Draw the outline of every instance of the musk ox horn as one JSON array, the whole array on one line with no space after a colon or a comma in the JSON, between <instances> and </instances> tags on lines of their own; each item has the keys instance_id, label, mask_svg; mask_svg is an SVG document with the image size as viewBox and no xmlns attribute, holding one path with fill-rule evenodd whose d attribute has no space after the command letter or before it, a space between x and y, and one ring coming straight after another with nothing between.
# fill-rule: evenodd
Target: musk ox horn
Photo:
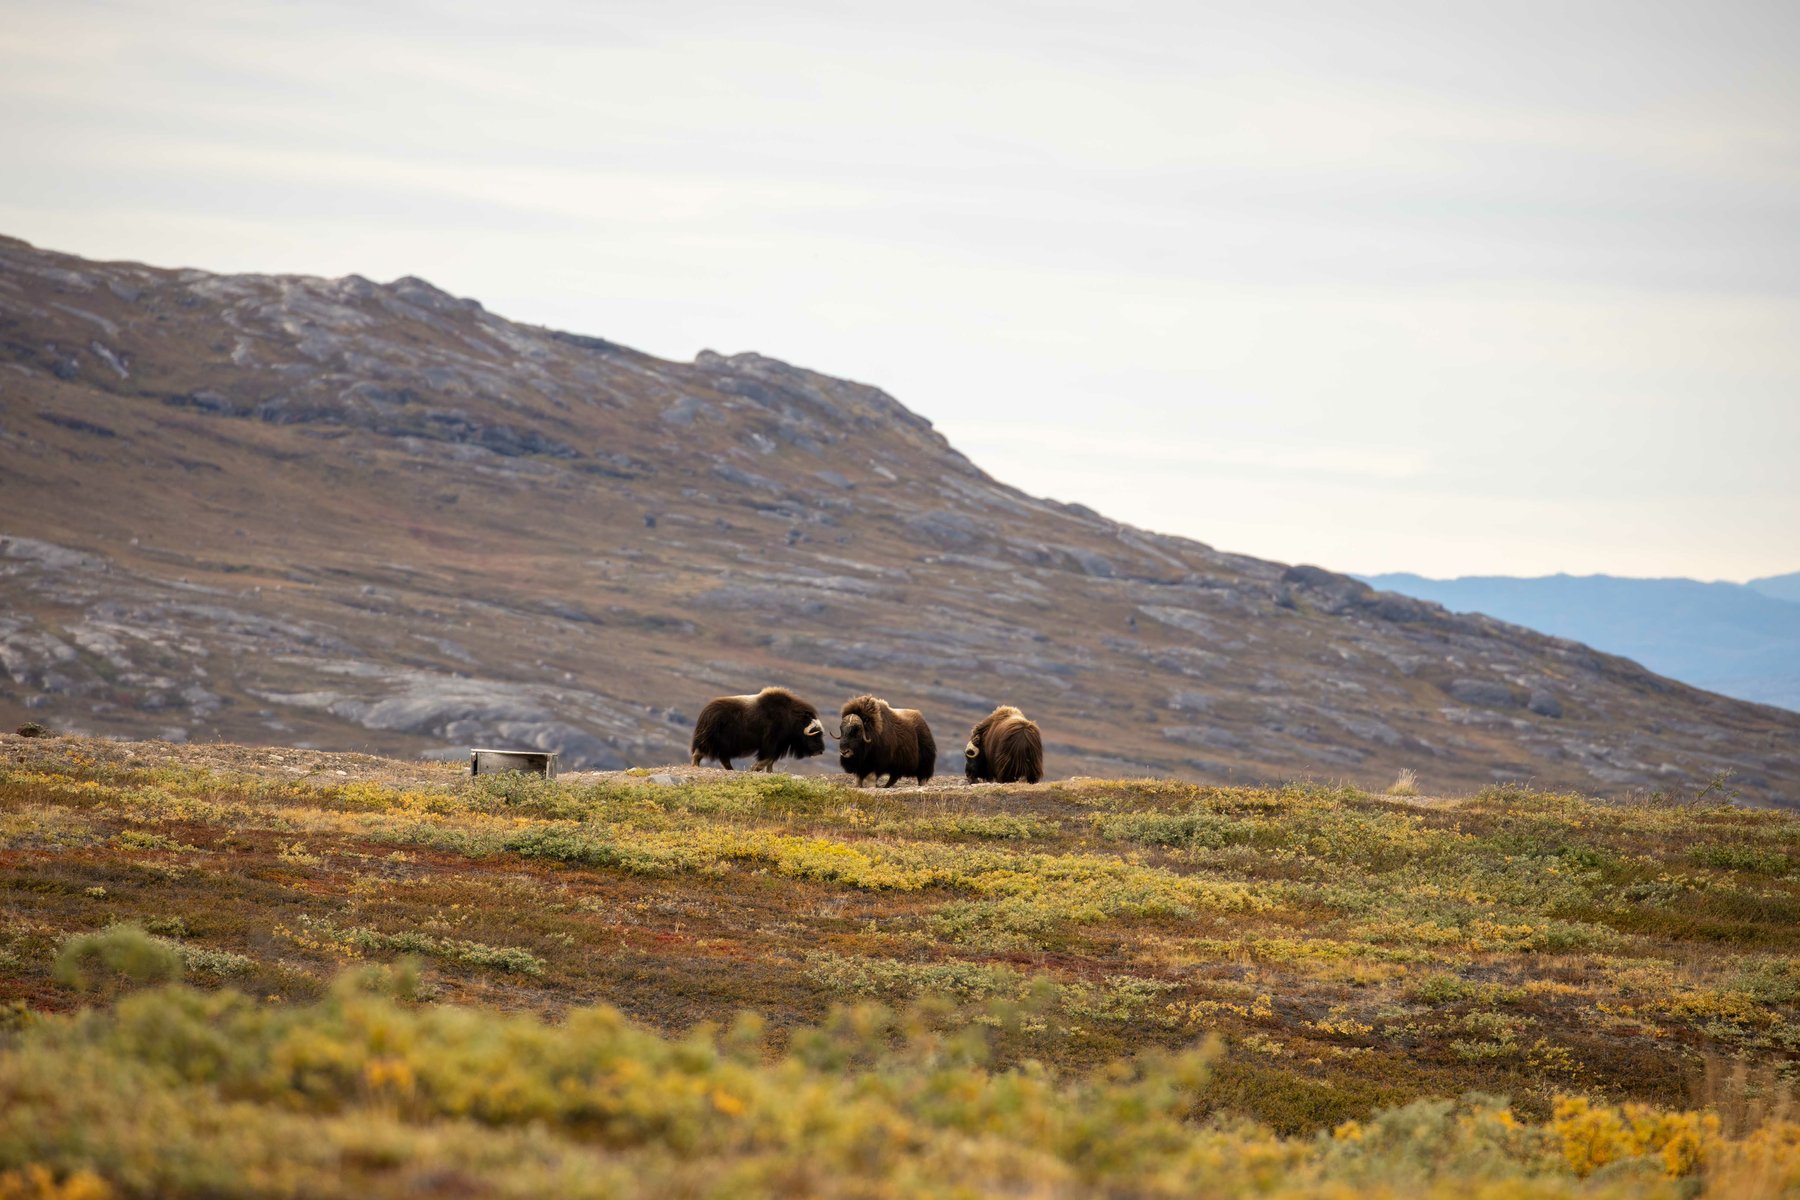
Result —
<instances>
[{"instance_id":1,"label":"musk ox horn","mask_svg":"<svg viewBox=\"0 0 1800 1200\"><path fill-rule=\"evenodd\" d=\"M817 734L822 734L824 731L821 721L816 718L803 729L803 735L810 736Z\"/></svg>"},{"instance_id":2,"label":"musk ox horn","mask_svg":"<svg viewBox=\"0 0 1800 1200\"><path fill-rule=\"evenodd\" d=\"M975 743L972 740L965 745L965 757L972 759L978 757L979 751Z\"/></svg>"}]
</instances>

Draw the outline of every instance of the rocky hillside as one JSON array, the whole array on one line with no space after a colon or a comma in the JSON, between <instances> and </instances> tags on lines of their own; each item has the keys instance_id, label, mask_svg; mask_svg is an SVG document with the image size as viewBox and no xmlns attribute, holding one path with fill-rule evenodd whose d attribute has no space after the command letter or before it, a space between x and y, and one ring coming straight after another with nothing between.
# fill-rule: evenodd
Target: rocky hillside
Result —
<instances>
[{"instance_id":1,"label":"rocky hillside","mask_svg":"<svg viewBox=\"0 0 1800 1200\"><path fill-rule=\"evenodd\" d=\"M1725 770L1746 799L1800 800L1800 715L1697 692L1584 646L1383 592L1316 568L1283 566L1136 529L996 483L886 393L748 353L668 363L603 340L511 323L421 281L234 276L85 261L0 238L0 720L99 733L277 742L417 755L500 741L560 748L576 766L666 763L683 757L692 715L709 695L784 681L831 708L864 689L927 712L949 750L995 701L1017 702L1045 726L1052 775L1158 773L1225 781L1313 775L1381 787L1403 766L1439 790L1516 778L1599 792L1696 790Z\"/></svg>"}]
</instances>

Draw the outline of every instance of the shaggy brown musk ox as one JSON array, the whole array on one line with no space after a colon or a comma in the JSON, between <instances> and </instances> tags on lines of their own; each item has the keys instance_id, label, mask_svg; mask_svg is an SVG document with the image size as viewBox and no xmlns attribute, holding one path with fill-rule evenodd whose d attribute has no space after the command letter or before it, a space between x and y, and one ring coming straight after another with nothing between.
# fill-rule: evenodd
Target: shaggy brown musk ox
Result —
<instances>
[{"instance_id":1,"label":"shaggy brown musk ox","mask_svg":"<svg viewBox=\"0 0 1800 1200\"><path fill-rule=\"evenodd\" d=\"M753 753L757 756L752 770L771 771L776 760L785 755L798 759L820 755L824 750L824 729L816 707L783 688L769 687L754 695L726 696L710 700L699 714L690 747L692 764L699 765L703 758L716 758L726 770L732 770L732 759Z\"/></svg>"},{"instance_id":2,"label":"shaggy brown musk ox","mask_svg":"<svg viewBox=\"0 0 1800 1200\"><path fill-rule=\"evenodd\" d=\"M1043 756L1040 728L1015 707L1001 705L975 726L965 747L965 773L970 783L987 781L1005 783L1021 780L1034 784L1042 778Z\"/></svg>"},{"instance_id":3,"label":"shaggy brown musk ox","mask_svg":"<svg viewBox=\"0 0 1800 1200\"><path fill-rule=\"evenodd\" d=\"M901 777L914 777L921 785L930 779L935 771L936 745L924 717L916 710L891 708L885 701L868 694L846 702L841 710L839 764L862 785L870 777L888 776L886 786L891 786Z\"/></svg>"}]
</instances>

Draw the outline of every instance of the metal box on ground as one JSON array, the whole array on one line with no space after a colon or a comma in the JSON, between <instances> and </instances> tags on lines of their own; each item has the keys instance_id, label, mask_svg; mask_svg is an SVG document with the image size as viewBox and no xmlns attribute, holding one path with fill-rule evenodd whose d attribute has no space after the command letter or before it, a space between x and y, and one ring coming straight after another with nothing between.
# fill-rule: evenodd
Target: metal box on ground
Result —
<instances>
[{"instance_id":1,"label":"metal box on ground","mask_svg":"<svg viewBox=\"0 0 1800 1200\"><path fill-rule=\"evenodd\" d=\"M492 749L475 748L471 750L471 775L486 775L507 772L526 772L554 778L557 772L556 762L558 755L554 752Z\"/></svg>"}]
</instances>

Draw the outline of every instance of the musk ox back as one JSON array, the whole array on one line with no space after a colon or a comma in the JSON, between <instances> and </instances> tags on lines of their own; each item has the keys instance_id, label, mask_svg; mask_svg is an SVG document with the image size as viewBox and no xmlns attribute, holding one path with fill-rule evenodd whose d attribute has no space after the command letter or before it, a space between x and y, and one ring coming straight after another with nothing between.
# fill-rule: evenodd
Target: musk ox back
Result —
<instances>
[{"instance_id":1,"label":"musk ox back","mask_svg":"<svg viewBox=\"0 0 1800 1200\"><path fill-rule=\"evenodd\" d=\"M1036 784L1044 771L1040 728L1015 707L1002 705L975 726L965 747L966 777L970 783L988 781L1005 783L1021 780Z\"/></svg>"},{"instance_id":2,"label":"musk ox back","mask_svg":"<svg viewBox=\"0 0 1800 1200\"><path fill-rule=\"evenodd\" d=\"M888 776L886 786L891 786L901 777L913 777L922 785L934 775L937 748L925 719L917 710L892 708L885 701L869 694L848 701L841 710L839 764L862 785L869 777Z\"/></svg>"},{"instance_id":3,"label":"musk ox back","mask_svg":"<svg viewBox=\"0 0 1800 1200\"><path fill-rule=\"evenodd\" d=\"M824 752L824 728L815 707L783 688L770 687L757 694L715 698L706 704L698 718L690 747L692 764L699 765L704 758L716 758L724 768L731 771L733 758L755 753L754 770L771 771L775 761L784 755L799 759L819 755Z\"/></svg>"}]
</instances>

